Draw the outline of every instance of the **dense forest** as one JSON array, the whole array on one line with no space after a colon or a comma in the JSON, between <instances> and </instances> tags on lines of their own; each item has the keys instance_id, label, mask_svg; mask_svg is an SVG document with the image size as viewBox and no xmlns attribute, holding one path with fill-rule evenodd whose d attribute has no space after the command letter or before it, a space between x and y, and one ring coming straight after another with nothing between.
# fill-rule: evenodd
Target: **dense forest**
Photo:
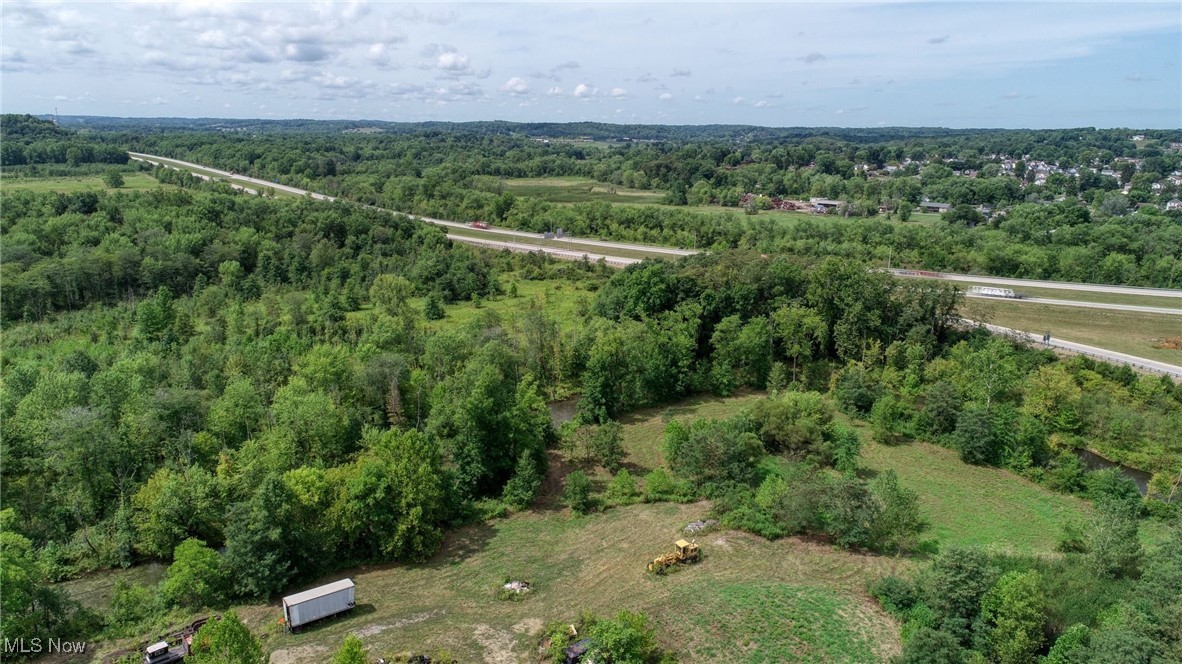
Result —
<instances>
[{"instance_id":1,"label":"dense forest","mask_svg":"<svg viewBox=\"0 0 1182 664\"><path fill-rule=\"evenodd\" d=\"M1177 547L1143 553L1135 533L1147 518L1176 531L1178 483L1182 472L1182 385L1081 358L1066 359L957 325L957 289L901 282L865 268L886 223L849 220L798 225L846 251L807 235L793 240L751 220L736 241L714 241L715 251L672 262L650 260L617 272L586 262L557 265L539 254L509 255L452 244L441 230L397 214L349 203L253 197L190 179L185 186L130 193L0 191L5 327L0 369L3 612L0 637L127 636L151 631L170 612L274 596L302 582L364 562L421 561L433 556L449 528L530 507L548 473L546 450L560 446L614 473L604 496L594 496L578 470L565 478L567 503L577 512L630 502L708 499L722 524L771 538L804 534L855 551L923 555L924 514L892 474L860 474L861 435L848 422L863 420L881 445L922 438L954 449L966 463L1004 467L1052 489L1094 500L1099 518L1063 537L1064 558L1054 562L949 550L918 578L883 581L873 592L907 627L905 661L1028 661L1047 652L1061 661L1121 662L1113 652L1177 653L1182 640L1174 597L1182 588ZM577 157L513 151L546 148L507 139L423 135L351 147L374 155L341 161L324 156L339 139L307 136L302 165L325 170L313 182L405 184L425 206L504 198L464 187L478 177ZM670 468L633 479L619 464L618 420L639 408L741 390L768 391L751 409L728 419L669 423L662 448ZM160 134L139 143L244 172L278 173L296 138L256 143L206 136ZM71 600L51 582L147 561L169 564L158 588L120 587L112 612L97 616ZM567 317L516 292L526 279L557 282L587 295ZM1154 473L1148 499L1116 471L1089 473L1074 452L1083 447ZM1032 238L1071 214L1088 233L1096 225L1083 206L1070 202L1028 210ZM602 235L622 235L686 212L606 209L604 224L638 220ZM521 315L505 320L489 309L463 324L449 319L446 304L514 300ZM555 431L545 401L580 393L577 418ZM940 227L952 247L1007 228ZM1135 215L1162 232L1158 245L1182 239L1173 216ZM390 180L348 171L355 167L408 170ZM1081 569L1106 580L1071 609L1086 585ZM652 639L643 621L623 615L598 629L634 624ZM764 227L777 252L744 238ZM510 199L504 221L522 206L543 204ZM1064 256L1074 247L1051 244L1046 255ZM1129 260L1143 270L1149 253ZM918 235L914 252L931 251ZM1157 260L1182 256L1167 247Z\"/></svg>"}]
</instances>

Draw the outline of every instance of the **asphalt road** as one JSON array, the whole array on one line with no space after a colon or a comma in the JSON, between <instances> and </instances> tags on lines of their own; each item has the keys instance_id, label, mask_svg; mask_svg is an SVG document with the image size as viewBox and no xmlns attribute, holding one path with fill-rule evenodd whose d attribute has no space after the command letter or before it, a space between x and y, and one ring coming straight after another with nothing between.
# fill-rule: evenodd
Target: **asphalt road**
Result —
<instances>
[{"instance_id":1,"label":"asphalt road","mask_svg":"<svg viewBox=\"0 0 1182 664\"><path fill-rule=\"evenodd\" d=\"M335 197L229 172L190 162L140 153L130 152L131 159L168 166L174 164L211 173L233 180L242 181L302 196L307 195L319 200L334 201ZM618 249L668 255L685 256L699 253L695 251L659 246L643 245L565 236L558 240L565 243L583 245L600 249ZM447 227L461 228L493 234L532 239L545 239L542 234L499 228L476 229L464 223L415 215L407 215L414 219ZM575 260L580 260L585 253L573 249L529 245L532 251L543 251L558 257L576 256ZM598 255L610 259L608 264L632 264L639 260L596 254L592 261L598 260ZM448 235L453 239L461 239L454 235ZM240 187L253 193L257 193L244 187ZM197 176L209 178L196 172ZM504 247L516 251L513 247Z\"/></svg>"},{"instance_id":2,"label":"asphalt road","mask_svg":"<svg viewBox=\"0 0 1182 664\"><path fill-rule=\"evenodd\" d=\"M1044 281L945 273L929 271L891 268L887 270L896 276L904 277L937 278L952 281L968 282L1009 286L1044 288L1093 292L1182 298L1182 290L1155 288L1148 288L1068 282Z\"/></svg>"},{"instance_id":3,"label":"asphalt road","mask_svg":"<svg viewBox=\"0 0 1182 664\"><path fill-rule=\"evenodd\" d=\"M1094 357L1109 362L1127 365L1144 370L1165 374L1175 378L1182 378L1182 367L1158 361L1125 354L1079 343L1052 338L1049 344L1043 344L1042 335L984 323L984 327L992 333L1022 339L1034 345L1042 345ZM963 323L976 326L982 324L972 320L962 319Z\"/></svg>"},{"instance_id":4,"label":"asphalt road","mask_svg":"<svg viewBox=\"0 0 1182 664\"><path fill-rule=\"evenodd\" d=\"M1182 315L1182 307L1176 308L1157 307L1081 301L1034 297L1006 298L984 295L978 295L970 293L965 293L966 297L977 299L1036 304L1053 305L1114 310L1132 312L1172 315Z\"/></svg>"}]
</instances>

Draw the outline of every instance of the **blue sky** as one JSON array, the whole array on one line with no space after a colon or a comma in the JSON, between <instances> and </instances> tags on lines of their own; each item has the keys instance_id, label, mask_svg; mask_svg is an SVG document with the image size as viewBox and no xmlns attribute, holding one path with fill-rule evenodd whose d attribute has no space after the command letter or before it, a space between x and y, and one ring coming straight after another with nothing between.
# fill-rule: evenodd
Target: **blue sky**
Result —
<instances>
[{"instance_id":1,"label":"blue sky","mask_svg":"<svg viewBox=\"0 0 1182 664\"><path fill-rule=\"evenodd\" d=\"M1096 127L1179 128L1182 122L1182 3L991 2L987 3L501 3L457 4L214 2L6 2L2 3L2 111L80 115L419 120L597 121L639 123L798 126Z\"/></svg>"}]
</instances>

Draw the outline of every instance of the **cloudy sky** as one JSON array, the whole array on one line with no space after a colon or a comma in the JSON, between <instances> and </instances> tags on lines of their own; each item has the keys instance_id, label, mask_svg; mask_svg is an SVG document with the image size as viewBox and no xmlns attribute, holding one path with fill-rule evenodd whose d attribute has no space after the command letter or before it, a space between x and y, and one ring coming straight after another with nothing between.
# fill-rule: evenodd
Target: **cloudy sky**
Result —
<instances>
[{"instance_id":1,"label":"cloudy sky","mask_svg":"<svg viewBox=\"0 0 1182 664\"><path fill-rule=\"evenodd\" d=\"M595 121L680 124L733 123L785 126L1111 127L1182 128L1182 6L1178 2L1136 3L991 2L985 3L549 3L473 4L210 2L19 2L2 2L2 111L78 115L417 120Z\"/></svg>"}]
</instances>

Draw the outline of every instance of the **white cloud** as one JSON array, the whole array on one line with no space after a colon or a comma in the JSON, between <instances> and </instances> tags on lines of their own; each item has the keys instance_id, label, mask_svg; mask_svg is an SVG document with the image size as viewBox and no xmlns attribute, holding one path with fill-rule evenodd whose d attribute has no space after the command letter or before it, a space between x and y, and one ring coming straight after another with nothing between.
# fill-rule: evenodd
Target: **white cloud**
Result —
<instances>
[{"instance_id":1,"label":"white cloud","mask_svg":"<svg viewBox=\"0 0 1182 664\"><path fill-rule=\"evenodd\" d=\"M457 53L449 52L440 54L436 60L435 67L444 71L457 72L462 72L470 69L469 56Z\"/></svg>"},{"instance_id":2,"label":"white cloud","mask_svg":"<svg viewBox=\"0 0 1182 664\"><path fill-rule=\"evenodd\" d=\"M737 96L732 99L732 104L737 105L741 105L745 103L746 99L741 96Z\"/></svg>"},{"instance_id":3,"label":"white cloud","mask_svg":"<svg viewBox=\"0 0 1182 664\"><path fill-rule=\"evenodd\" d=\"M523 95L529 93L529 85L525 80L519 77L513 77L506 81L500 88L501 91L514 95Z\"/></svg>"},{"instance_id":4,"label":"white cloud","mask_svg":"<svg viewBox=\"0 0 1182 664\"><path fill-rule=\"evenodd\" d=\"M626 89L617 87L611 89L610 94L611 97L624 97L628 94Z\"/></svg>"},{"instance_id":5,"label":"white cloud","mask_svg":"<svg viewBox=\"0 0 1182 664\"><path fill-rule=\"evenodd\" d=\"M551 86L546 92L546 96L558 96L563 94L563 89L558 86Z\"/></svg>"},{"instance_id":6,"label":"white cloud","mask_svg":"<svg viewBox=\"0 0 1182 664\"><path fill-rule=\"evenodd\" d=\"M594 96L596 92L596 89L584 83L579 83L571 94L577 98L588 98Z\"/></svg>"},{"instance_id":7,"label":"white cloud","mask_svg":"<svg viewBox=\"0 0 1182 664\"><path fill-rule=\"evenodd\" d=\"M675 97L670 93L666 92L659 95L658 99L664 101L672 100Z\"/></svg>"}]
</instances>

